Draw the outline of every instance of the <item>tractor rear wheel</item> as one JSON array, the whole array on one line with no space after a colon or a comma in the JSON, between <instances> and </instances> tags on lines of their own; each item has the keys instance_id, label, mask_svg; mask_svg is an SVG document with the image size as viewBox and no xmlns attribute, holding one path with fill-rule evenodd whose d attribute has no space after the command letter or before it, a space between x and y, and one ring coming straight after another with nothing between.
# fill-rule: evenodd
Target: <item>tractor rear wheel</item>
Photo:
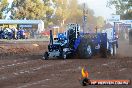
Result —
<instances>
[{"instance_id":1,"label":"tractor rear wheel","mask_svg":"<svg viewBox=\"0 0 132 88\"><path fill-rule=\"evenodd\" d=\"M78 48L78 53L80 58L91 58L93 53L92 52L92 41L91 43L90 39L84 38L85 37L81 38L81 40L80 44Z\"/></svg>"},{"instance_id":2,"label":"tractor rear wheel","mask_svg":"<svg viewBox=\"0 0 132 88\"><path fill-rule=\"evenodd\" d=\"M85 48L85 52L84 50L85 56L87 58L91 58L92 54L92 48L91 44L87 44Z\"/></svg>"},{"instance_id":3,"label":"tractor rear wheel","mask_svg":"<svg viewBox=\"0 0 132 88\"><path fill-rule=\"evenodd\" d=\"M107 50L103 45L102 43L100 46L100 53L102 58L107 58Z\"/></svg>"}]
</instances>

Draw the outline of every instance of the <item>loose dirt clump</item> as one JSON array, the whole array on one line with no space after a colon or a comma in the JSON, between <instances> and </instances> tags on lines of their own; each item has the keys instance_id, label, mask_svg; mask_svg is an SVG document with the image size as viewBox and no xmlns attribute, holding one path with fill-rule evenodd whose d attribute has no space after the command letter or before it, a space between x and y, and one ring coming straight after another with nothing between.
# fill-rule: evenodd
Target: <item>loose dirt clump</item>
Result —
<instances>
[{"instance_id":1,"label":"loose dirt clump","mask_svg":"<svg viewBox=\"0 0 132 88\"><path fill-rule=\"evenodd\" d=\"M39 42L35 43L10 43L12 44L9 43L1 44L0 49L0 53L1 59L8 56L20 56L18 55L23 56L28 55L26 56L30 55L39 54L45 53L44 52L47 48L46 44L47 46L47 42L43 43L37 43Z\"/></svg>"}]
</instances>

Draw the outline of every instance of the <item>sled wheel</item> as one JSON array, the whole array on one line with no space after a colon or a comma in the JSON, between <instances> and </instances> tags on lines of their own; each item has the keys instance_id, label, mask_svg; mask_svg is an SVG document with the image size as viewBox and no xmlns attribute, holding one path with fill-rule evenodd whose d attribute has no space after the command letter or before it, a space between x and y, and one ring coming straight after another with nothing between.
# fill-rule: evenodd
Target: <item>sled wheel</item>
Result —
<instances>
[{"instance_id":1,"label":"sled wheel","mask_svg":"<svg viewBox=\"0 0 132 88\"><path fill-rule=\"evenodd\" d=\"M117 52L116 44L113 44L113 56L115 56Z\"/></svg>"},{"instance_id":2,"label":"sled wheel","mask_svg":"<svg viewBox=\"0 0 132 88\"><path fill-rule=\"evenodd\" d=\"M63 52L62 56L64 60L67 59L67 53L65 52Z\"/></svg>"}]
</instances>

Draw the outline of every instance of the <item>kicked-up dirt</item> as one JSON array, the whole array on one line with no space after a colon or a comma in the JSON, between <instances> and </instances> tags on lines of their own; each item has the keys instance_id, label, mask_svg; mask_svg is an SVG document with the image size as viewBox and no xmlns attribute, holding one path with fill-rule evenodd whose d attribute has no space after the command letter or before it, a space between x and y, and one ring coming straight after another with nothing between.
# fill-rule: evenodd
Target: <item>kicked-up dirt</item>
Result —
<instances>
[{"instance_id":1,"label":"kicked-up dirt","mask_svg":"<svg viewBox=\"0 0 132 88\"><path fill-rule=\"evenodd\" d=\"M42 60L42 56L44 52L45 50L46 52L48 42L38 42L22 43L16 42L18 43L0 43L0 88L132 88L132 85L95 85L89 85L85 87L81 86L79 80L81 76L81 69L84 67L89 73L89 79L107 79L105 80L112 79L128 79L132 80L132 45L129 45L127 41L123 42L119 42L118 54L114 57L102 58L98 57L98 58L93 57L92 59L77 59L79 58L72 59L68 59L66 60L60 59Z\"/></svg>"}]
</instances>

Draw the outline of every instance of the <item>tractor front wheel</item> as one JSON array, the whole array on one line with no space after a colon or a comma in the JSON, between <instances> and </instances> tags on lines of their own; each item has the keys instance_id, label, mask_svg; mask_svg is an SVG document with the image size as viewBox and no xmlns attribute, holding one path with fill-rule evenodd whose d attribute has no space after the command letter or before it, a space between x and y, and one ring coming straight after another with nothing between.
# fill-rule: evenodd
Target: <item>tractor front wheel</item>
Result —
<instances>
[{"instance_id":1,"label":"tractor front wheel","mask_svg":"<svg viewBox=\"0 0 132 88\"><path fill-rule=\"evenodd\" d=\"M48 52L45 52L43 58L44 60L48 60L48 56L49 56Z\"/></svg>"}]
</instances>

